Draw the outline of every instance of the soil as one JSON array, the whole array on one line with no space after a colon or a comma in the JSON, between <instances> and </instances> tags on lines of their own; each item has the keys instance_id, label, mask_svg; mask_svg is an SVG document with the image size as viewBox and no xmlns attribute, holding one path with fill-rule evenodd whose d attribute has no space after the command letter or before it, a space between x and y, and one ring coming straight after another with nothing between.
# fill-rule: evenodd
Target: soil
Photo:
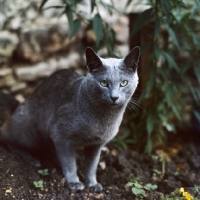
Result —
<instances>
[{"instance_id":1,"label":"soil","mask_svg":"<svg viewBox=\"0 0 200 200\"><path fill-rule=\"evenodd\" d=\"M97 172L97 178L104 188L102 192L98 193L91 193L88 188L87 188L82 191L72 191L67 188L63 175L60 168L53 165L53 163L44 161L41 168L37 168L33 166L29 163L16 155L6 150L4 147L0 146L0 200L10 200L14 199L19 200L37 200L41 199L52 200L95 200L99 199L112 200L133 200L138 198L132 193L131 188L125 185L132 179L139 178L138 182L142 185L148 184L149 183L158 185L156 191L146 191L146 197L143 199L152 200L158 200L165 196L176 189L180 189L182 187L191 194L199 199L200 197L194 189L195 185L200 186L200 147L192 143L188 143L184 145L179 143L175 145L168 146L162 150L164 148L159 148L151 155L140 154L133 150L116 150L110 142L102 151L100 161ZM77 153L78 174L82 182L84 182L83 170L84 164L84 158L82 154L82 149L80 148ZM3 106L0 107L0 128L5 118L9 115L6 103L0 102ZM43 181L42 185L44 188L37 188L34 184L34 182ZM41 170L48 169L48 175L43 175L38 172L39 169ZM176 136L176 138L181 138L186 134L181 133L180 137Z\"/></svg>"},{"instance_id":2,"label":"soil","mask_svg":"<svg viewBox=\"0 0 200 200\"><path fill-rule=\"evenodd\" d=\"M38 169L20 158L16 155L8 151L1 147L0 150L0 200L7 200L16 199L23 200L33 199L64 200L68 199L87 200L99 199L114 200L131 200L136 199L134 193L133 195L130 188L125 185L133 178L138 177L141 184L146 184L148 183L155 184L159 187L153 192L147 192L147 195L145 199L154 200L160 199L166 194L168 194L178 188L184 187L188 191L194 195L197 195L194 190L194 185L200 185L200 163L199 148L192 144L188 144L181 149L173 159L166 158L165 166L164 168L166 173L162 174L162 164L165 162L161 162L158 156L141 155L134 151L117 151L110 145L103 149L97 173L98 181L103 185L104 189L101 193L91 193L87 188L82 191L70 191L67 187L60 169L58 168L46 166L40 169L48 169L48 175L42 175L38 173ZM81 149L78 157L79 177L84 181L81 169L83 168L84 160L81 155ZM43 190L36 188L33 182L43 180ZM156 153L160 156L159 152Z\"/></svg>"}]
</instances>

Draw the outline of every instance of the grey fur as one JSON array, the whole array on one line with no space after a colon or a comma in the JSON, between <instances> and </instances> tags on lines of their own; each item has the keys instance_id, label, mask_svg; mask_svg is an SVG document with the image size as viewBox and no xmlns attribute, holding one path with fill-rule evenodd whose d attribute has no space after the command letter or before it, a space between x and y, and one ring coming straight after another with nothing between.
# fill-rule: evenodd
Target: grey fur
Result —
<instances>
[{"instance_id":1,"label":"grey fur","mask_svg":"<svg viewBox=\"0 0 200 200\"><path fill-rule=\"evenodd\" d=\"M5 141L11 148L23 153L28 158L38 157L42 152L48 151L48 153L56 153L67 181L69 188L76 190L81 190L85 187L80 181L77 175L77 170L75 158L75 153L78 146L85 146L85 164L86 168L85 173L86 185L93 191L102 191L102 185L96 181L96 172L101 150L103 146L113 138L117 133L122 120L125 109L138 84L137 65L139 57L139 47L135 47L125 58L121 59L111 58L105 59L98 57L91 48L86 48L86 55L88 70L87 76L85 77L68 70L61 70L55 73L45 80L35 91L30 98L25 101L16 111L10 120L4 126L1 137L1 140ZM125 86L120 88L120 83L125 80L129 83ZM107 81L108 85L105 87L100 84L101 81ZM34 160L35 165L39 165L38 161Z\"/></svg>"}]
</instances>

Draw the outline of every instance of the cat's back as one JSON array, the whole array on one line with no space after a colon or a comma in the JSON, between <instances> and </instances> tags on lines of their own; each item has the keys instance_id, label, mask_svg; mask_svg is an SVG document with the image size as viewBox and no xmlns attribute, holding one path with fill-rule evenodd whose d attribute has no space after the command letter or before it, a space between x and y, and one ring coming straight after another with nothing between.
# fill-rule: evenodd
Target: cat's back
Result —
<instances>
[{"instance_id":1,"label":"cat's back","mask_svg":"<svg viewBox=\"0 0 200 200\"><path fill-rule=\"evenodd\" d=\"M81 81L84 77L81 75L71 70L67 69L63 69L54 73L40 84L33 93L31 97L42 96L44 99L45 95L47 98L50 94L50 98L57 94L61 94L59 96L63 93L60 92L67 92L67 90L71 91L72 92L71 88L74 87L74 91L76 86L77 87Z\"/></svg>"},{"instance_id":2,"label":"cat's back","mask_svg":"<svg viewBox=\"0 0 200 200\"><path fill-rule=\"evenodd\" d=\"M57 114L56 113L58 108L73 102L76 98L78 90L82 81L85 77L71 70L66 69L62 69L54 73L38 86L31 96L27 99L23 105L19 108L17 113L27 113L28 116L31 112L31 118L43 119L47 119Z\"/></svg>"}]
</instances>

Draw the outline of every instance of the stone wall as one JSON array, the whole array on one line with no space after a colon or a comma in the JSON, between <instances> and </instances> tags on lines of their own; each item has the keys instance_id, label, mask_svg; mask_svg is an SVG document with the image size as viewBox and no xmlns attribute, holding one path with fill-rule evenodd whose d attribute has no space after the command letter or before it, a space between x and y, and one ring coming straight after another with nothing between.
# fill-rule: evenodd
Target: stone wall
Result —
<instances>
[{"instance_id":1,"label":"stone wall","mask_svg":"<svg viewBox=\"0 0 200 200\"><path fill-rule=\"evenodd\" d=\"M92 30L86 31L83 26L76 37L70 40L69 35L69 26L65 15L58 17L61 11L50 9L46 11L42 14L38 14L38 8L41 1L17 0L0 0L0 88L3 92L10 93L16 97L19 101L23 102L26 97L28 97L39 82L57 70L65 68L72 68L78 72L85 75L86 71L85 58L84 53L86 46L93 44L95 40L94 34ZM110 16L103 9L102 11L103 18L113 27L116 32L116 46L122 57L128 53L128 21L127 17L116 13ZM106 53L106 48L99 49L99 55ZM55 1L51 0L48 5L55 5ZM56 5L62 4L62 1L56 1ZM83 5L88 9L88 4ZM84 7L79 7L80 10L84 9Z\"/></svg>"}]
</instances>

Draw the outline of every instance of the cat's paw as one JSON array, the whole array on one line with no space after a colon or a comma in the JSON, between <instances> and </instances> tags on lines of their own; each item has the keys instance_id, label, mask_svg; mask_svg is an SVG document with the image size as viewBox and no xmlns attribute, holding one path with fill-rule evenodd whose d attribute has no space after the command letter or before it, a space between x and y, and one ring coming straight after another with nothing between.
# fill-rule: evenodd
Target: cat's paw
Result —
<instances>
[{"instance_id":1,"label":"cat's paw","mask_svg":"<svg viewBox=\"0 0 200 200\"><path fill-rule=\"evenodd\" d=\"M102 185L99 183L98 183L94 185L89 187L89 191L92 192L101 192L103 189Z\"/></svg>"},{"instance_id":2,"label":"cat's paw","mask_svg":"<svg viewBox=\"0 0 200 200\"><path fill-rule=\"evenodd\" d=\"M70 189L73 190L83 190L84 188L84 186L82 182L70 182L67 184Z\"/></svg>"}]
</instances>

